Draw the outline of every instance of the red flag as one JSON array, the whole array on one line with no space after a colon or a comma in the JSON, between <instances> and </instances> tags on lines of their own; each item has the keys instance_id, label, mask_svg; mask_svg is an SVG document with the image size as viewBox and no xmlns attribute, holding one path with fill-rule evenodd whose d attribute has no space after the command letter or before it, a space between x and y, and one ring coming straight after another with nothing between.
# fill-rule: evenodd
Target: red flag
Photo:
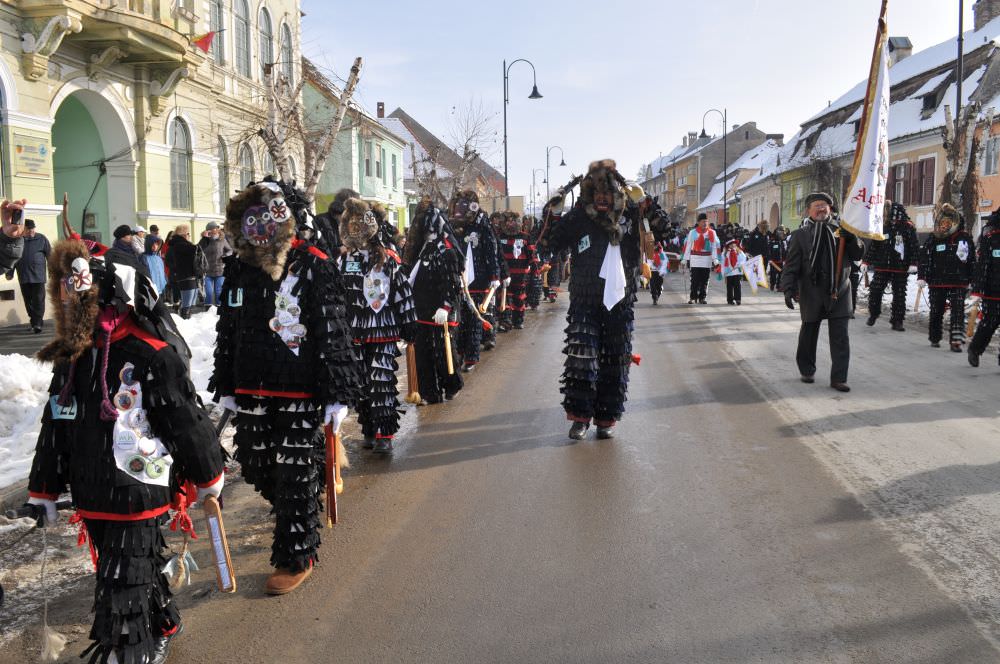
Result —
<instances>
[{"instance_id":1,"label":"red flag","mask_svg":"<svg viewBox=\"0 0 1000 664\"><path fill-rule=\"evenodd\" d=\"M210 50L216 31L211 31L195 38L192 42L192 44L206 53Z\"/></svg>"}]
</instances>

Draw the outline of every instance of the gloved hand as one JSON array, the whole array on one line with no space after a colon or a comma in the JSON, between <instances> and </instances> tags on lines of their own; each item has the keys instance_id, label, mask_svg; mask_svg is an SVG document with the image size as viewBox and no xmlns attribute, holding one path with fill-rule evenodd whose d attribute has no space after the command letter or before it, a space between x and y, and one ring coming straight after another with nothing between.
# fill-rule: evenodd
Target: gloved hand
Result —
<instances>
[{"instance_id":1,"label":"gloved hand","mask_svg":"<svg viewBox=\"0 0 1000 664\"><path fill-rule=\"evenodd\" d=\"M197 490L196 500L200 505L205 497L211 496L217 499L221 496L221 492L223 487L225 474L223 472L215 482L208 486L204 487L198 487Z\"/></svg>"},{"instance_id":2,"label":"gloved hand","mask_svg":"<svg viewBox=\"0 0 1000 664\"><path fill-rule=\"evenodd\" d=\"M29 497L27 504L43 507L45 511L44 518L42 522L42 526L55 525L58 521L58 512L56 506L55 501L45 498Z\"/></svg>"},{"instance_id":3,"label":"gloved hand","mask_svg":"<svg viewBox=\"0 0 1000 664\"><path fill-rule=\"evenodd\" d=\"M788 309L792 310L796 309L795 308L794 304L797 299L797 293L792 290L786 290L784 294L785 298L785 303Z\"/></svg>"},{"instance_id":4,"label":"gloved hand","mask_svg":"<svg viewBox=\"0 0 1000 664\"><path fill-rule=\"evenodd\" d=\"M510 286L511 281L511 277L507 276L503 281L503 285L505 288Z\"/></svg>"},{"instance_id":5,"label":"gloved hand","mask_svg":"<svg viewBox=\"0 0 1000 664\"><path fill-rule=\"evenodd\" d=\"M338 403L326 405L324 412L324 425L329 424L333 425L334 432L339 432L341 426L348 413L348 406Z\"/></svg>"},{"instance_id":6,"label":"gloved hand","mask_svg":"<svg viewBox=\"0 0 1000 664\"><path fill-rule=\"evenodd\" d=\"M225 410L229 410L236 414L237 410L237 405L235 399L235 397L230 395L221 397L218 403L220 407Z\"/></svg>"},{"instance_id":7,"label":"gloved hand","mask_svg":"<svg viewBox=\"0 0 1000 664\"><path fill-rule=\"evenodd\" d=\"M495 290L500 288L501 284L502 283L498 280L494 280L490 282L490 288Z\"/></svg>"},{"instance_id":8,"label":"gloved hand","mask_svg":"<svg viewBox=\"0 0 1000 664\"><path fill-rule=\"evenodd\" d=\"M914 265L910 265L908 269L908 274L917 274L918 270L917 266Z\"/></svg>"},{"instance_id":9,"label":"gloved hand","mask_svg":"<svg viewBox=\"0 0 1000 664\"><path fill-rule=\"evenodd\" d=\"M918 279L917 283L918 287L922 288L926 288L927 284L925 280L921 279Z\"/></svg>"},{"instance_id":10,"label":"gloved hand","mask_svg":"<svg viewBox=\"0 0 1000 664\"><path fill-rule=\"evenodd\" d=\"M433 317L433 321L435 324L443 326L443 325L447 324L449 315L449 310L444 308L438 308L435 313Z\"/></svg>"}]
</instances>

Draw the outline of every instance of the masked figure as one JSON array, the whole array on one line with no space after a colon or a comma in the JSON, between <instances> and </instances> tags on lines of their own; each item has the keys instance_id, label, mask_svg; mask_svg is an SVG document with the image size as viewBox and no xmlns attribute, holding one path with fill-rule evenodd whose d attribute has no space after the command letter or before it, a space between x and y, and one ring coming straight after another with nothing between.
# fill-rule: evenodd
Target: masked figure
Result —
<instances>
[{"instance_id":1,"label":"masked figure","mask_svg":"<svg viewBox=\"0 0 1000 664\"><path fill-rule=\"evenodd\" d=\"M973 288L973 295L980 300L982 316L968 349L968 361L973 367L978 367L980 357L986 350L1000 322L1000 209L992 213L984 225L979 241Z\"/></svg>"},{"instance_id":2,"label":"masked figure","mask_svg":"<svg viewBox=\"0 0 1000 664\"><path fill-rule=\"evenodd\" d=\"M915 228L902 204L892 203L884 227L885 240L871 242L863 261L875 270L875 276L870 284L868 326L873 326L881 313L883 293L888 285L892 286L892 299L890 322L893 330L904 331L903 323L905 318L908 273L916 273L917 269L919 247Z\"/></svg>"},{"instance_id":3,"label":"masked figure","mask_svg":"<svg viewBox=\"0 0 1000 664\"><path fill-rule=\"evenodd\" d=\"M527 291L530 279L537 272L537 259L531 237L522 230L522 221L516 212L508 212L504 221L499 242L503 259L510 275L506 284L505 311L501 312L500 327L520 329L524 326L525 312L527 308Z\"/></svg>"},{"instance_id":4,"label":"masked figure","mask_svg":"<svg viewBox=\"0 0 1000 664\"><path fill-rule=\"evenodd\" d=\"M536 310L540 303L542 296L542 274L539 267L537 243L538 237L541 227L537 220L532 216L525 216L523 221L522 232L528 236L529 240L529 248L534 256L534 268L529 276L526 294L526 303L528 308L532 310Z\"/></svg>"},{"instance_id":5,"label":"masked figure","mask_svg":"<svg viewBox=\"0 0 1000 664\"><path fill-rule=\"evenodd\" d=\"M284 183L254 183L228 202L225 228L237 252L226 259L213 375L209 386L218 402L237 413L235 443L244 478L270 503L275 517L271 562L275 570L264 585L268 594L284 594L300 586L318 559L321 499L324 482L324 424L338 427L348 405L356 404L362 395L364 372L354 348L346 315L344 287L335 262L313 244L296 238L296 227L302 227L307 202L301 192Z\"/></svg>"},{"instance_id":6,"label":"masked figure","mask_svg":"<svg viewBox=\"0 0 1000 664\"><path fill-rule=\"evenodd\" d=\"M932 347L939 347L943 334L943 320L946 303L951 309L949 332L950 349L954 352L962 352L965 339L965 299L967 290L972 280L975 266L975 249L973 239L964 229L958 213L951 205L945 203L938 212L934 231L922 246L918 268L918 285L927 286L930 304L929 339Z\"/></svg>"},{"instance_id":7,"label":"masked figure","mask_svg":"<svg viewBox=\"0 0 1000 664\"><path fill-rule=\"evenodd\" d=\"M414 337L415 313L410 283L395 250L383 244L387 239L372 208L365 202L358 199L348 199L342 214L339 234L347 252L338 259L347 295L347 310L354 341L366 368L369 388L358 404L358 419L365 437L364 447L383 454L391 454L393 438L399 427L399 403L396 373L399 351L397 343L402 339L412 343Z\"/></svg>"},{"instance_id":8,"label":"masked figure","mask_svg":"<svg viewBox=\"0 0 1000 664\"><path fill-rule=\"evenodd\" d=\"M30 503L45 507L48 522L58 519L54 502L67 487L90 542L96 573L92 645L83 653L92 662L164 662L170 641L182 625L163 571L166 561L161 530L173 502L184 512L186 502L221 493L223 481L223 452L189 378L184 356L172 345L179 337L150 280L132 267L92 258L82 240L68 239L55 245L49 263L49 298L56 303L56 338L38 353L39 359L53 362L53 375L29 480ZM162 331L171 330L170 342Z\"/></svg>"}]
</instances>

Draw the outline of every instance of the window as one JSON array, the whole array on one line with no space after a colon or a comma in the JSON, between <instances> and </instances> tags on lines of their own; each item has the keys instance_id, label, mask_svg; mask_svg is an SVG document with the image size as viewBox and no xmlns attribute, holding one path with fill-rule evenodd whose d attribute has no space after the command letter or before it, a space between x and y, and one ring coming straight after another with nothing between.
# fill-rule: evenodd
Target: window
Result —
<instances>
[{"instance_id":1,"label":"window","mask_svg":"<svg viewBox=\"0 0 1000 664\"><path fill-rule=\"evenodd\" d=\"M224 62L225 58L224 39L223 35L224 17L223 0L211 0L209 18L210 30L215 33L211 44L210 55L216 62L220 64Z\"/></svg>"},{"instance_id":2,"label":"window","mask_svg":"<svg viewBox=\"0 0 1000 664\"><path fill-rule=\"evenodd\" d=\"M251 182L255 180L254 161L252 153L249 147L245 144L240 147L239 154L240 180L239 187L245 187Z\"/></svg>"},{"instance_id":3,"label":"window","mask_svg":"<svg viewBox=\"0 0 1000 664\"><path fill-rule=\"evenodd\" d=\"M236 70L241 76L250 77L250 32L249 9L246 0L234 0L234 15L235 31L234 46Z\"/></svg>"},{"instance_id":4,"label":"window","mask_svg":"<svg viewBox=\"0 0 1000 664\"><path fill-rule=\"evenodd\" d=\"M933 205L934 201L935 177L935 171L936 159L932 157L931 158L921 159L917 164L920 177L919 200L919 205Z\"/></svg>"},{"instance_id":5,"label":"window","mask_svg":"<svg viewBox=\"0 0 1000 664\"><path fill-rule=\"evenodd\" d=\"M398 188L397 171L397 157L394 153L391 158L391 165L392 173L391 171L392 181L392 187L394 190Z\"/></svg>"},{"instance_id":6,"label":"window","mask_svg":"<svg viewBox=\"0 0 1000 664\"><path fill-rule=\"evenodd\" d=\"M276 176L274 161L269 151L265 149L263 154L262 165L263 175L266 176L270 175L272 176Z\"/></svg>"},{"instance_id":7,"label":"window","mask_svg":"<svg viewBox=\"0 0 1000 664\"><path fill-rule=\"evenodd\" d=\"M294 61L291 29L287 23L282 26L281 33L281 40L280 55L281 59L280 68L289 85L292 85L294 80Z\"/></svg>"},{"instance_id":8,"label":"window","mask_svg":"<svg viewBox=\"0 0 1000 664\"><path fill-rule=\"evenodd\" d=\"M371 141L365 141L365 175L369 177L372 175L372 151L373 147Z\"/></svg>"},{"instance_id":9,"label":"window","mask_svg":"<svg viewBox=\"0 0 1000 664\"><path fill-rule=\"evenodd\" d=\"M265 67L274 63L273 42L273 29L270 15L265 8L261 8L259 15L259 58L262 74Z\"/></svg>"},{"instance_id":10,"label":"window","mask_svg":"<svg viewBox=\"0 0 1000 664\"><path fill-rule=\"evenodd\" d=\"M191 163L191 143L188 129L183 120L179 118L174 118L169 127L168 141L171 147L170 157L171 203L172 209L190 209L191 205L190 185Z\"/></svg>"},{"instance_id":11,"label":"window","mask_svg":"<svg viewBox=\"0 0 1000 664\"><path fill-rule=\"evenodd\" d=\"M906 184L907 170L907 164L903 163L894 165L890 168L889 175L889 180L887 184L887 195L892 201L902 205L906 205L908 201L906 196L907 190Z\"/></svg>"},{"instance_id":12,"label":"window","mask_svg":"<svg viewBox=\"0 0 1000 664\"><path fill-rule=\"evenodd\" d=\"M229 171L228 154L225 142L220 136L217 145L219 201L219 212L224 213L227 206L230 195L229 190Z\"/></svg>"},{"instance_id":13,"label":"window","mask_svg":"<svg viewBox=\"0 0 1000 664\"><path fill-rule=\"evenodd\" d=\"M385 150L380 146L376 146L376 160L375 169L376 177L382 179L385 183L385 175L382 167L385 156Z\"/></svg>"},{"instance_id":14,"label":"window","mask_svg":"<svg viewBox=\"0 0 1000 664\"><path fill-rule=\"evenodd\" d=\"M1000 136L992 136L987 140L983 166L983 175L996 175L998 172L998 155L1000 155Z\"/></svg>"}]
</instances>

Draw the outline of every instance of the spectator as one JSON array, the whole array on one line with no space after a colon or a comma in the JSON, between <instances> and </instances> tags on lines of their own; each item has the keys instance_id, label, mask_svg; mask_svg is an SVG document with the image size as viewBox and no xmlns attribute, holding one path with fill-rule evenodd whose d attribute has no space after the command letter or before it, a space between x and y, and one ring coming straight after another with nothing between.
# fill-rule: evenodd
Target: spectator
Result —
<instances>
[{"instance_id":1,"label":"spectator","mask_svg":"<svg viewBox=\"0 0 1000 664\"><path fill-rule=\"evenodd\" d=\"M204 254L207 261L207 268L204 279L205 291L205 303L209 306L218 306L224 279L223 275L224 267L223 259L234 252L232 248L219 225L215 222L208 222L206 230L198 245Z\"/></svg>"},{"instance_id":2,"label":"spectator","mask_svg":"<svg viewBox=\"0 0 1000 664\"><path fill-rule=\"evenodd\" d=\"M176 227L173 235L168 244L168 252L166 258L166 264L170 274L170 282L180 291L180 316L185 319L190 318L190 310L196 301L198 290L198 281L205 275L206 262L204 254L200 248L190 242L190 227L186 224L181 224Z\"/></svg>"},{"instance_id":3,"label":"spectator","mask_svg":"<svg viewBox=\"0 0 1000 664\"><path fill-rule=\"evenodd\" d=\"M42 331L46 300L45 288L48 258L51 252L51 246L47 237L37 232L34 220L28 218L24 223L24 245L22 255L16 267L21 292L28 315L32 331L37 334Z\"/></svg>"},{"instance_id":4,"label":"spectator","mask_svg":"<svg viewBox=\"0 0 1000 664\"><path fill-rule=\"evenodd\" d=\"M5 199L2 203L2 233L0 233L0 271L4 272L8 279L13 279L13 268L23 253L24 239L23 208L28 202L24 200L11 202Z\"/></svg>"},{"instance_id":5,"label":"spectator","mask_svg":"<svg viewBox=\"0 0 1000 664\"><path fill-rule=\"evenodd\" d=\"M114 242L111 247L105 254L105 261L128 266L148 276L145 265L140 259L140 254L136 252L133 243L134 234L131 227L123 224L117 227L113 232Z\"/></svg>"},{"instance_id":6,"label":"spectator","mask_svg":"<svg viewBox=\"0 0 1000 664\"><path fill-rule=\"evenodd\" d=\"M154 224L150 226L149 231L149 235L158 238L160 238L159 230L158 226Z\"/></svg>"},{"instance_id":7,"label":"spectator","mask_svg":"<svg viewBox=\"0 0 1000 664\"><path fill-rule=\"evenodd\" d=\"M132 228L133 236L132 244L137 256L141 256L145 250L145 244L146 230L141 226L135 224Z\"/></svg>"},{"instance_id":8,"label":"spectator","mask_svg":"<svg viewBox=\"0 0 1000 664\"><path fill-rule=\"evenodd\" d=\"M142 259L158 292L162 294L166 292L167 281L164 262L159 252L163 241L158 237L151 233L146 236L144 251Z\"/></svg>"}]
</instances>

